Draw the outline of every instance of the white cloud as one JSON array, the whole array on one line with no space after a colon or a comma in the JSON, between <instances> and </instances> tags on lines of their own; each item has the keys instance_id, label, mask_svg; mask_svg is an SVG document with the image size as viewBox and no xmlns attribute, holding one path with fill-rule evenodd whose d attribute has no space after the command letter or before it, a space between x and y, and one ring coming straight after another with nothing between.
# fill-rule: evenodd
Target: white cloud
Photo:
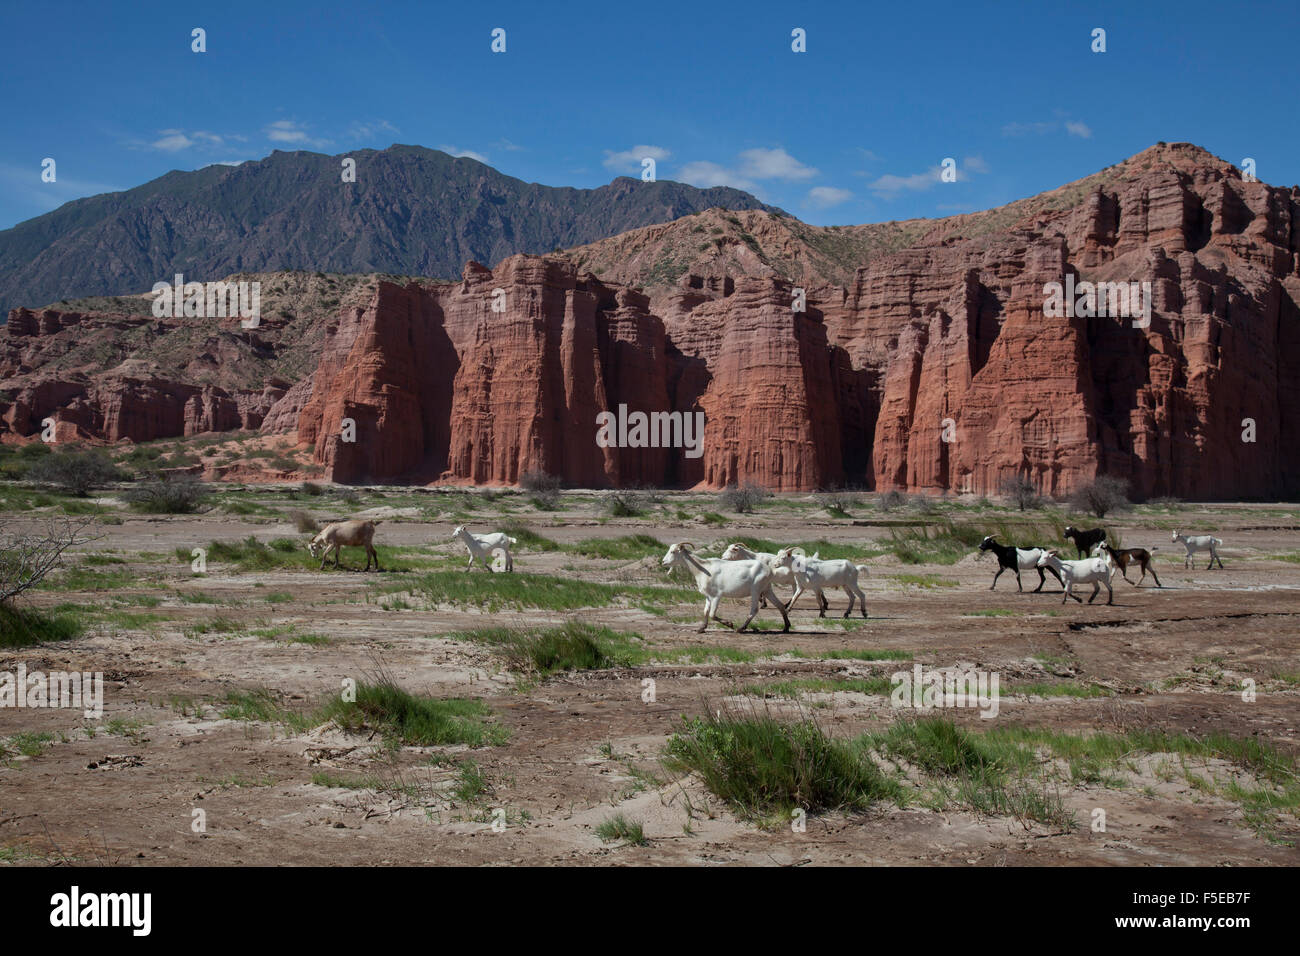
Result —
<instances>
[{"instance_id":1,"label":"white cloud","mask_svg":"<svg viewBox=\"0 0 1300 956\"><path fill-rule=\"evenodd\" d=\"M758 180L768 179L801 180L809 179L818 175L818 171L801 163L781 148L769 149L758 148L744 151L739 154L740 162L739 172L741 176Z\"/></svg>"},{"instance_id":2,"label":"white cloud","mask_svg":"<svg viewBox=\"0 0 1300 956\"><path fill-rule=\"evenodd\" d=\"M716 186L726 186L746 190L754 189L755 184L741 176L735 171L708 161L696 161L683 165L677 172L675 178L681 181L700 188L706 188Z\"/></svg>"},{"instance_id":3,"label":"white cloud","mask_svg":"<svg viewBox=\"0 0 1300 956\"><path fill-rule=\"evenodd\" d=\"M233 135L225 136L202 130L187 131L177 128L158 130L158 138L150 142L144 143L137 141L127 144L132 148L147 148L170 152L176 152L196 147L212 149L226 149L228 141L245 141L244 137Z\"/></svg>"},{"instance_id":4,"label":"white cloud","mask_svg":"<svg viewBox=\"0 0 1300 956\"><path fill-rule=\"evenodd\" d=\"M940 167L936 166L926 172L903 176L888 174L882 176L870 184L870 189L877 194L891 196L903 191L920 191L927 190L940 181Z\"/></svg>"},{"instance_id":5,"label":"white cloud","mask_svg":"<svg viewBox=\"0 0 1300 956\"><path fill-rule=\"evenodd\" d=\"M523 151L524 147L518 145L503 137L497 142L496 146L508 152L519 151Z\"/></svg>"},{"instance_id":6,"label":"white cloud","mask_svg":"<svg viewBox=\"0 0 1300 956\"><path fill-rule=\"evenodd\" d=\"M194 145L194 140L184 134L181 130L176 129L160 130L160 138L149 144L152 148L167 151L176 151L189 148Z\"/></svg>"},{"instance_id":7,"label":"white cloud","mask_svg":"<svg viewBox=\"0 0 1300 956\"><path fill-rule=\"evenodd\" d=\"M278 143L323 146L328 144L328 140L312 138L308 133L305 126L291 120L279 120L266 125L264 132L268 139Z\"/></svg>"},{"instance_id":8,"label":"white cloud","mask_svg":"<svg viewBox=\"0 0 1300 956\"><path fill-rule=\"evenodd\" d=\"M1044 135L1058 132L1063 129L1068 135L1091 139L1092 131L1085 122L1068 119L1065 111L1057 110L1058 119L1053 121L1011 122L1002 126L1002 136L1012 137L1035 135Z\"/></svg>"},{"instance_id":9,"label":"white cloud","mask_svg":"<svg viewBox=\"0 0 1300 956\"><path fill-rule=\"evenodd\" d=\"M490 164L488 158L483 154L467 149L463 149L450 145L441 145L437 148L456 158L470 158L486 165Z\"/></svg>"},{"instance_id":10,"label":"white cloud","mask_svg":"<svg viewBox=\"0 0 1300 956\"><path fill-rule=\"evenodd\" d=\"M905 191L917 192L927 190L941 182L942 170L941 165L934 165L924 172L905 176L900 176L889 174L882 176L870 184L869 188L878 195L887 198L892 198ZM969 181L972 174L984 174L990 171L987 163L979 156L964 158L956 169L956 181Z\"/></svg>"},{"instance_id":11,"label":"white cloud","mask_svg":"<svg viewBox=\"0 0 1300 956\"><path fill-rule=\"evenodd\" d=\"M672 155L670 151L662 147L651 145L635 145L631 149L619 151L605 150L605 158L602 164L607 168L625 173L639 173L642 168L642 159L651 158L657 163L664 161Z\"/></svg>"},{"instance_id":12,"label":"white cloud","mask_svg":"<svg viewBox=\"0 0 1300 956\"><path fill-rule=\"evenodd\" d=\"M828 208L845 202L852 198L853 194L848 190L831 187L820 186L810 189L807 198L808 203L818 208Z\"/></svg>"},{"instance_id":13,"label":"white cloud","mask_svg":"<svg viewBox=\"0 0 1300 956\"><path fill-rule=\"evenodd\" d=\"M350 125L346 135L353 140L364 140L371 139L386 133L396 134L400 132L397 127L385 120L380 119L372 121L355 121Z\"/></svg>"},{"instance_id":14,"label":"white cloud","mask_svg":"<svg viewBox=\"0 0 1300 956\"><path fill-rule=\"evenodd\" d=\"M781 148L756 148L743 151L737 155L737 161L732 167L702 160L685 163L673 177L696 187L727 186L754 192L757 182L764 180L783 180L790 181L805 180L819 175L819 171L802 163Z\"/></svg>"},{"instance_id":15,"label":"white cloud","mask_svg":"<svg viewBox=\"0 0 1300 956\"><path fill-rule=\"evenodd\" d=\"M1002 128L1002 135L1010 137L1029 135L1041 135L1049 132L1056 128L1058 124L1054 122L1013 122L1005 124Z\"/></svg>"}]
</instances>

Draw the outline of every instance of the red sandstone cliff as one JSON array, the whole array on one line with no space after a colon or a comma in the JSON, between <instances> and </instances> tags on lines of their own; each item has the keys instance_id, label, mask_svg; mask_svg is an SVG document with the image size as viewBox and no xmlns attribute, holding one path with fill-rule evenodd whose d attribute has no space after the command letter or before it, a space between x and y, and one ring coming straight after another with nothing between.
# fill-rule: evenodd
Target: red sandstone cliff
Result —
<instances>
[{"instance_id":1,"label":"red sandstone cliff","mask_svg":"<svg viewBox=\"0 0 1300 956\"><path fill-rule=\"evenodd\" d=\"M514 256L491 270L471 262L459 283L379 283L327 325L313 375L254 393L119 374L110 384L36 375L24 363L23 337L56 334L66 315L14 313L0 369L22 371L23 390L0 398L0 420L27 436L47 408L93 437L138 437L236 427L293 428L335 480L512 482L529 469L549 471L578 486L758 483L783 491L855 482L882 489L995 493L1002 478L1027 473L1044 493L1061 494L1101 472L1130 477L1139 496L1234 497L1296 495L1300 470L1300 191L1244 182L1234 168L1187 144L1162 145L1078 183L987 213L834 232L755 212L717 218L727 226L705 231L713 213L630 233L557 257ZM645 412L705 413L706 427L699 459L679 449L599 447L595 416L622 406ZM1072 281L1150 283L1151 324L1136 329L1128 317L1049 317L1044 285ZM806 313L790 310L795 285L808 288ZM1243 418L1255 421L1256 442L1242 442ZM343 441L343 420L355 423L356 442Z\"/></svg>"}]
</instances>

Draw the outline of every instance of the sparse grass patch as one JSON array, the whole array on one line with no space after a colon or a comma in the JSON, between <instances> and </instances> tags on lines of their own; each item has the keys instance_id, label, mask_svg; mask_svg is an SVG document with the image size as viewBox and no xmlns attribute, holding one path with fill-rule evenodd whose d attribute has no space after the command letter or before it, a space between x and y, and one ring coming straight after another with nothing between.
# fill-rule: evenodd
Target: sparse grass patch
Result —
<instances>
[{"instance_id":1,"label":"sparse grass patch","mask_svg":"<svg viewBox=\"0 0 1300 956\"><path fill-rule=\"evenodd\" d=\"M341 695L329 700L320 716L333 721L346 731L354 733L378 733L391 745L423 746L461 744L473 747L504 744L508 736L506 728L486 721L492 712L481 699L459 698L434 698L414 695L400 687L388 677L381 675L373 682L358 682L355 702L345 701Z\"/></svg>"},{"instance_id":2,"label":"sparse grass patch","mask_svg":"<svg viewBox=\"0 0 1300 956\"><path fill-rule=\"evenodd\" d=\"M738 691L742 694L763 697L774 697L797 698L808 693L852 692L873 695L889 695L893 684L888 676L865 678L803 678L746 685Z\"/></svg>"},{"instance_id":3,"label":"sparse grass patch","mask_svg":"<svg viewBox=\"0 0 1300 956\"><path fill-rule=\"evenodd\" d=\"M878 800L901 800L902 788L846 742L831 739L811 718L789 723L776 719L767 709L709 709L704 716L683 720L679 730L670 737L666 750L665 765L676 771L697 773L709 789L745 818L786 817L797 807L811 813L840 809L864 809Z\"/></svg>"},{"instance_id":4,"label":"sparse grass patch","mask_svg":"<svg viewBox=\"0 0 1300 956\"><path fill-rule=\"evenodd\" d=\"M641 656L641 636L572 620L558 627L525 629L511 628L487 628L458 632L455 636L501 648L513 668L534 672L544 676L559 671L598 669L634 664Z\"/></svg>"},{"instance_id":5,"label":"sparse grass patch","mask_svg":"<svg viewBox=\"0 0 1300 956\"><path fill-rule=\"evenodd\" d=\"M48 642L70 640L81 636L85 629L81 615L71 610L47 610L39 608L23 607L7 602L0 602L0 647L13 648Z\"/></svg>"},{"instance_id":6,"label":"sparse grass patch","mask_svg":"<svg viewBox=\"0 0 1300 956\"><path fill-rule=\"evenodd\" d=\"M278 694L269 688L256 688L248 690L229 691L224 698L220 716L226 719L268 723L281 726L293 732L303 732L322 722L313 719L312 715L293 710L283 705Z\"/></svg>"},{"instance_id":7,"label":"sparse grass patch","mask_svg":"<svg viewBox=\"0 0 1300 956\"><path fill-rule=\"evenodd\" d=\"M609 559L630 560L663 555L667 550L667 545L655 537L644 534L638 534L609 539L591 538L579 542L570 549L583 556Z\"/></svg>"},{"instance_id":8,"label":"sparse grass patch","mask_svg":"<svg viewBox=\"0 0 1300 956\"><path fill-rule=\"evenodd\" d=\"M422 576L409 586L413 594L420 595L432 604L483 607L490 611L506 608L540 608L557 611L635 603L639 600L675 603L690 599L696 592L692 589L657 586L618 585L538 574L472 573L449 571L433 571Z\"/></svg>"},{"instance_id":9,"label":"sparse grass patch","mask_svg":"<svg viewBox=\"0 0 1300 956\"><path fill-rule=\"evenodd\" d=\"M646 846L649 841L645 838L642 824L629 820L622 814L618 814L605 820L596 827L596 833L603 843L621 842L627 845Z\"/></svg>"},{"instance_id":10,"label":"sparse grass patch","mask_svg":"<svg viewBox=\"0 0 1300 956\"><path fill-rule=\"evenodd\" d=\"M561 550L561 546L555 541L542 535L523 525L515 524L506 524L499 529L509 536L517 539L517 547L530 550L546 552Z\"/></svg>"}]
</instances>

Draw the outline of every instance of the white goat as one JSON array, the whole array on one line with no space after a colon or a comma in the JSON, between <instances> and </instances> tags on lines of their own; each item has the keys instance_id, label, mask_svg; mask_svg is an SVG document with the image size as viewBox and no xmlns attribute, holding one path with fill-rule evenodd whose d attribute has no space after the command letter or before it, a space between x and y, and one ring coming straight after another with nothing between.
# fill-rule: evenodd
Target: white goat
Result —
<instances>
[{"instance_id":1,"label":"white goat","mask_svg":"<svg viewBox=\"0 0 1300 956\"><path fill-rule=\"evenodd\" d=\"M464 526L457 526L452 535L453 540L459 539L464 543L471 555L465 571L469 572L477 559L487 571L492 571L486 559L493 551L500 551L504 553L506 564L505 570L510 573L513 569L513 558L509 547L517 544L517 540L501 532L484 535L471 534Z\"/></svg>"},{"instance_id":2,"label":"white goat","mask_svg":"<svg viewBox=\"0 0 1300 956\"><path fill-rule=\"evenodd\" d=\"M1073 589L1076 585L1092 583L1094 589L1087 602L1091 604L1099 592L1100 586L1104 585L1108 592L1108 605L1113 604L1113 591L1110 579L1115 568L1109 557L1097 557L1078 560L1061 560L1056 550L1048 550L1038 559L1037 566L1044 568L1051 567L1063 578L1064 586L1063 605L1070 597L1081 603L1083 599L1073 594Z\"/></svg>"},{"instance_id":3,"label":"white goat","mask_svg":"<svg viewBox=\"0 0 1300 956\"><path fill-rule=\"evenodd\" d=\"M741 560L760 560L767 564L773 571L773 585L779 585L797 589L792 570L788 566L777 564L777 554L762 552L756 552L739 543L733 543L723 551L721 558L728 561ZM760 605L766 608L766 596L760 596ZM795 553L802 553L801 549L795 548Z\"/></svg>"},{"instance_id":4,"label":"white goat","mask_svg":"<svg viewBox=\"0 0 1300 956\"><path fill-rule=\"evenodd\" d=\"M343 522L331 523L314 536L307 546L313 558L321 558L320 568L324 569L330 550L334 552L334 566L337 570L342 546L355 546L364 547L367 555L366 570L369 570L372 557L377 571L381 570L376 552L373 546L373 537L376 526L382 522L371 520L351 520Z\"/></svg>"},{"instance_id":5,"label":"white goat","mask_svg":"<svg viewBox=\"0 0 1300 956\"><path fill-rule=\"evenodd\" d=\"M858 584L859 575L867 575L868 568L843 559L819 559L819 551L810 559L794 548L783 548L777 555L778 565L791 568L796 584L796 590L787 609L791 609L802 593L807 590L814 591L820 606L819 617L825 617L829 604L823 593L824 588L835 587L844 589L849 596L848 608L843 615L847 619L851 614L855 599L859 601L863 618L867 617L865 597Z\"/></svg>"},{"instance_id":6,"label":"white goat","mask_svg":"<svg viewBox=\"0 0 1300 956\"><path fill-rule=\"evenodd\" d=\"M682 567L691 573L700 592L706 598L704 619L697 631L704 632L711 616L730 628L734 625L716 616L721 598L750 598L750 615L736 631L742 633L758 613L760 598L766 594L779 609L784 621L783 633L790 631L790 622L785 607L772 590L773 570L762 560L729 560L696 557L692 552L693 546L690 542L679 542L671 545L662 561L669 568Z\"/></svg>"},{"instance_id":7,"label":"white goat","mask_svg":"<svg viewBox=\"0 0 1300 956\"><path fill-rule=\"evenodd\" d=\"M1207 566L1207 570L1212 569L1217 559L1220 569L1224 569L1216 549L1223 544L1222 540L1212 535L1186 535L1178 531L1173 531L1171 539L1174 543L1181 542L1186 550L1184 565L1186 570L1193 555L1198 551L1209 550L1211 555L1210 562Z\"/></svg>"}]
</instances>

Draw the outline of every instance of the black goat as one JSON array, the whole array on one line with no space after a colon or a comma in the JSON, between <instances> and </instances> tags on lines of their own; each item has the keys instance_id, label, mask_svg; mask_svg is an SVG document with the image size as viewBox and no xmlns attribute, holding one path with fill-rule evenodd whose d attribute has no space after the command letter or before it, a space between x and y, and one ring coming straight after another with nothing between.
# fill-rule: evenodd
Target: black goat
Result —
<instances>
[{"instance_id":1,"label":"black goat","mask_svg":"<svg viewBox=\"0 0 1300 956\"><path fill-rule=\"evenodd\" d=\"M1036 566L1038 559L1046 550L1041 548L1021 549L997 543L992 535L984 538L980 545L980 551L992 551L997 555L1000 566L989 589L995 589L997 579L1003 571L1011 569L1016 577L1019 591L1023 592L1020 575L1022 569L1034 568L1039 572L1040 582L1034 593L1040 592L1045 582L1044 568ZM1060 574L1049 565L1046 569L1064 586Z\"/></svg>"},{"instance_id":2,"label":"black goat","mask_svg":"<svg viewBox=\"0 0 1300 956\"><path fill-rule=\"evenodd\" d=\"M1064 537L1073 542L1078 550L1079 558L1083 559L1089 556L1095 547L1106 539L1106 532L1100 528L1083 531L1067 526L1064 530Z\"/></svg>"}]
</instances>

